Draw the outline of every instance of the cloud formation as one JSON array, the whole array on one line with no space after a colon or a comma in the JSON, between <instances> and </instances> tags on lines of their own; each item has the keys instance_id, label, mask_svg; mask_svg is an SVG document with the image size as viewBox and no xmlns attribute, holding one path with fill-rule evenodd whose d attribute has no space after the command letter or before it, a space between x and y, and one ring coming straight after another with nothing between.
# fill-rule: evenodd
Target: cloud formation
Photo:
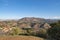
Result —
<instances>
[{"instance_id":1,"label":"cloud formation","mask_svg":"<svg viewBox=\"0 0 60 40\"><path fill-rule=\"evenodd\" d=\"M56 17L52 17L55 19L60 19L60 16L54 16Z\"/></svg>"},{"instance_id":2,"label":"cloud formation","mask_svg":"<svg viewBox=\"0 0 60 40\"><path fill-rule=\"evenodd\" d=\"M60 19L60 16L55 16L53 17L45 17L48 19Z\"/></svg>"}]
</instances>

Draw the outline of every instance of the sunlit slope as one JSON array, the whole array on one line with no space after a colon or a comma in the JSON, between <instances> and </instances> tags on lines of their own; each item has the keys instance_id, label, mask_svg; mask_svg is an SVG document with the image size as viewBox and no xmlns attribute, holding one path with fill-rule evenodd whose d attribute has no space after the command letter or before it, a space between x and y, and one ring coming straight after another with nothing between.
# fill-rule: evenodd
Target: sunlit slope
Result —
<instances>
[{"instance_id":1,"label":"sunlit slope","mask_svg":"<svg viewBox=\"0 0 60 40\"><path fill-rule=\"evenodd\" d=\"M41 38L30 36L3 36L1 37L0 35L0 40L43 40L45 39Z\"/></svg>"}]
</instances>

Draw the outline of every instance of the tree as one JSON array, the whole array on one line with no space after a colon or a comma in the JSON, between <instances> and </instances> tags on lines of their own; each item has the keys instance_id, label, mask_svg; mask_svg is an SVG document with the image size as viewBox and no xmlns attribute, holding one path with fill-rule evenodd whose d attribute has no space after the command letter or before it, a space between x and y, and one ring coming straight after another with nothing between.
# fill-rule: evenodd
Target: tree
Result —
<instances>
[{"instance_id":1,"label":"tree","mask_svg":"<svg viewBox=\"0 0 60 40\"><path fill-rule=\"evenodd\" d=\"M33 29L29 26L26 27L21 29L26 30L26 35L30 35L30 34L32 30L30 29Z\"/></svg>"},{"instance_id":2,"label":"tree","mask_svg":"<svg viewBox=\"0 0 60 40\"><path fill-rule=\"evenodd\" d=\"M47 30L42 28L39 28L41 29L37 32L37 36L45 38L47 38Z\"/></svg>"},{"instance_id":3,"label":"tree","mask_svg":"<svg viewBox=\"0 0 60 40\"><path fill-rule=\"evenodd\" d=\"M57 39L55 40L60 40L60 27L54 27L48 30L48 32L49 36L52 38Z\"/></svg>"},{"instance_id":4,"label":"tree","mask_svg":"<svg viewBox=\"0 0 60 40\"><path fill-rule=\"evenodd\" d=\"M52 38L57 39L55 40L60 40L60 21L59 21L56 23L51 24L53 27L52 28L48 30L48 35Z\"/></svg>"}]
</instances>

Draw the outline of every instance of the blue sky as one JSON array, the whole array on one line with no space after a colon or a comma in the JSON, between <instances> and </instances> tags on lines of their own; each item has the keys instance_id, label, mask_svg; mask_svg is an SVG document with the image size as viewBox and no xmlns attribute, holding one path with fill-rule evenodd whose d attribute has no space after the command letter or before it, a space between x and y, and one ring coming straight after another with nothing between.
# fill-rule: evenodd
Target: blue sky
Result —
<instances>
[{"instance_id":1,"label":"blue sky","mask_svg":"<svg viewBox=\"0 0 60 40\"><path fill-rule=\"evenodd\" d=\"M60 0L0 0L0 19L17 19L25 17L34 17L45 18L56 19L60 19Z\"/></svg>"}]
</instances>

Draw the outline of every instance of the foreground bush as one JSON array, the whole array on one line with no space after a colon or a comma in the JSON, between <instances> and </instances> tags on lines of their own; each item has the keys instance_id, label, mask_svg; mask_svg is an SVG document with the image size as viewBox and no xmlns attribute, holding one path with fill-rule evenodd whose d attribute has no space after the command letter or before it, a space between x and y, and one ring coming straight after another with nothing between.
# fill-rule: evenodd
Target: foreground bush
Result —
<instances>
[{"instance_id":1,"label":"foreground bush","mask_svg":"<svg viewBox=\"0 0 60 40\"><path fill-rule=\"evenodd\" d=\"M48 33L50 37L56 39L56 40L60 40L60 21L59 21L56 23L51 24L53 27L52 28L48 30Z\"/></svg>"},{"instance_id":2,"label":"foreground bush","mask_svg":"<svg viewBox=\"0 0 60 40\"><path fill-rule=\"evenodd\" d=\"M52 38L57 39L55 40L60 40L60 27L54 27L48 30L48 32L49 36Z\"/></svg>"},{"instance_id":3,"label":"foreground bush","mask_svg":"<svg viewBox=\"0 0 60 40\"><path fill-rule=\"evenodd\" d=\"M9 31L9 35L16 35L23 34L25 32L23 30L18 27L14 27L14 29L13 27L11 31Z\"/></svg>"},{"instance_id":4,"label":"foreground bush","mask_svg":"<svg viewBox=\"0 0 60 40\"><path fill-rule=\"evenodd\" d=\"M38 37L47 38L47 30L42 28L39 28L41 29L37 32L36 36L37 35Z\"/></svg>"}]
</instances>

